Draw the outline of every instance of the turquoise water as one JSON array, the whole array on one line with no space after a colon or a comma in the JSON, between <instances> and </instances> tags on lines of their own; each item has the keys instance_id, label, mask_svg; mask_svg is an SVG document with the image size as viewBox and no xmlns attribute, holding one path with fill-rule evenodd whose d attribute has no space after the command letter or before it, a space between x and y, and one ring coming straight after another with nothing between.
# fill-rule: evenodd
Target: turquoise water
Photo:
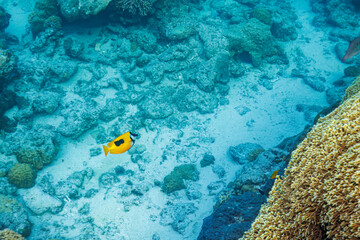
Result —
<instances>
[{"instance_id":1,"label":"turquoise water","mask_svg":"<svg viewBox=\"0 0 360 240\"><path fill-rule=\"evenodd\" d=\"M359 72L359 63L356 57L340 63L351 41L356 37L353 33L359 30L359 5L354 1L305 1L191 0L187 1L155 0L142 1L106 0L83 1L77 0L42 0L34 1L0 0L0 79L1 83L0 156L0 230L9 228L29 239L203 239L238 239L251 225L273 182L270 177L275 170L282 175L290 153L324 109L334 107L342 97L346 88ZM102 147L128 131L134 134L131 148L127 152L131 139L123 138L124 142L115 141L125 152L118 155L115 147L106 157Z\"/></svg>"}]
</instances>

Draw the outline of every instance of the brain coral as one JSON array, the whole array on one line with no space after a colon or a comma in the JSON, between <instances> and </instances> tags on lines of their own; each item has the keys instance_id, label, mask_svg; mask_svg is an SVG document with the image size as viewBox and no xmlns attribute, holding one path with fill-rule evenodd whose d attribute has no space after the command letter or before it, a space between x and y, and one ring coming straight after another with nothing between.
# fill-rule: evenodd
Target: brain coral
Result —
<instances>
[{"instance_id":1,"label":"brain coral","mask_svg":"<svg viewBox=\"0 0 360 240\"><path fill-rule=\"evenodd\" d=\"M285 177L277 179L271 191L267 204L263 205L259 215L252 225L251 229L246 233L242 239L354 239L360 239L360 104L360 93L355 93L330 114L319 121L308 134L306 138L293 153L288 167L285 173Z\"/></svg>"},{"instance_id":2,"label":"brain coral","mask_svg":"<svg viewBox=\"0 0 360 240\"><path fill-rule=\"evenodd\" d=\"M10 170L8 174L8 182L14 185L18 188L30 188L34 186L36 177L36 172L32 169L30 164L18 163L17 162Z\"/></svg>"},{"instance_id":3,"label":"brain coral","mask_svg":"<svg viewBox=\"0 0 360 240\"><path fill-rule=\"evenodd\" d=\"M24 240L24 238L19 234L9 229L5 229L1 231L0 232L0 239L3 240Z\"/></svg>"}]
</instances>

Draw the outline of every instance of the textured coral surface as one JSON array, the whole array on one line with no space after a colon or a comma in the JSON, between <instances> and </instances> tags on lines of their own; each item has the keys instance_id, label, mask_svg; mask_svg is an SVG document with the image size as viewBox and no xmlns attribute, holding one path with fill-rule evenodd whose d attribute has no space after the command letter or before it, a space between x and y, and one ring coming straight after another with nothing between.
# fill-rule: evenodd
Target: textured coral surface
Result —
<instances>
[{"instance_id":1,"label":"textured coral surface","mask_svg":"<svg viewBox=\"0 0 360 240\"><path fill-rule=\"evenodd\" d=\"M304 140L292 154L291 160L283 178L278 178L270 194L267 204L263 205L259 215L253 224L251 229L241 239L360 239L360 233L360 100L360 93L356 93L350 97L328 116L321 118Z\"/></svg>"},{"instance_id":2,"label":"textured coral surface","mask_svg":"<svg viewBox=\"0 0 360 240\"><path fill-rule=\"evenodd\" d=\"M1 231L0 232L0 240L24 240L24 238L19 234L18 234L15 232L9 229L5 229Z\"/></svg>"}]
</instances>

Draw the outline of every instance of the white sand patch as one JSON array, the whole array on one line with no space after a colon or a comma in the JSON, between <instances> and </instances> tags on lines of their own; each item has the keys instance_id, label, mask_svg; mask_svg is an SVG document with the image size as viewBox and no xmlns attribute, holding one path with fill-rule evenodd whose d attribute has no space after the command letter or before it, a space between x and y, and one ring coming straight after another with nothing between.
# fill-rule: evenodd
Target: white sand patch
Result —
<instances>
[{"instance_id":1,"label":"white sand patch","mask_svg":"<svg viewBox=\"0 0 360 240\"><path fill-rule=\"evenodd\" d=\"M6 28L6 32L11 34L17 36L19 40L21 40L23 35L27 32L28 21L28 17L29 15L33 10L36 1L34 0L18 1L20 0L1 0L0 2L0 6L4 7L7 12L11 15L10 22L9 26Z\"/></svg>"},{"instance_id":2,"label":"white sand patch","mask_svg":"<svg viewBox=\"0 0 360 240\"><path fill-rule=\"evenodd\" d=\"M309 1L296 0L292 2L298 17L298 19L301 23L302 27L298 33L298 37L292 44L288 44L286 48L287 53L295 59L297 58L295 49L300 48L305 55L311 59L311 65L314 69L310 69L309 75L319 75L319 73L323 73L327 74L326 82L331 83L343 76L343 70L346 66L336 57L335 50L335 44L333 41L329 41L329 34L332 29L331 27L318 29L312 25L313 18L315 17L315 13L312 13Z\"/></svg>"}]
</instances>

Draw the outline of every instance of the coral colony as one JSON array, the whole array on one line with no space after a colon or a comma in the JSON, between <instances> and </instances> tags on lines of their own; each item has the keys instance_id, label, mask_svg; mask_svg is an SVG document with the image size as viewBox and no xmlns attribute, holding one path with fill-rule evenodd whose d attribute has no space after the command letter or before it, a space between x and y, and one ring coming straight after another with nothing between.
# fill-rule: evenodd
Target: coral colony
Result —
<instances>
[{"instance_id":1,"label":"coral colony","mask_svg":"<svg viewBox=\"0 0 360 240\"><path fill-rule=\"evenodd\" d=\"M360 63L359 59L360 7L359 1L339 0L318 1L284 0L190 0L184 1L154 0L0 0L0 240L22 239L35 240L55 239L134 240L152 239L157 240L309 239L360 239L359 191L360 175Z\"/></svg>"}]
</instances>

